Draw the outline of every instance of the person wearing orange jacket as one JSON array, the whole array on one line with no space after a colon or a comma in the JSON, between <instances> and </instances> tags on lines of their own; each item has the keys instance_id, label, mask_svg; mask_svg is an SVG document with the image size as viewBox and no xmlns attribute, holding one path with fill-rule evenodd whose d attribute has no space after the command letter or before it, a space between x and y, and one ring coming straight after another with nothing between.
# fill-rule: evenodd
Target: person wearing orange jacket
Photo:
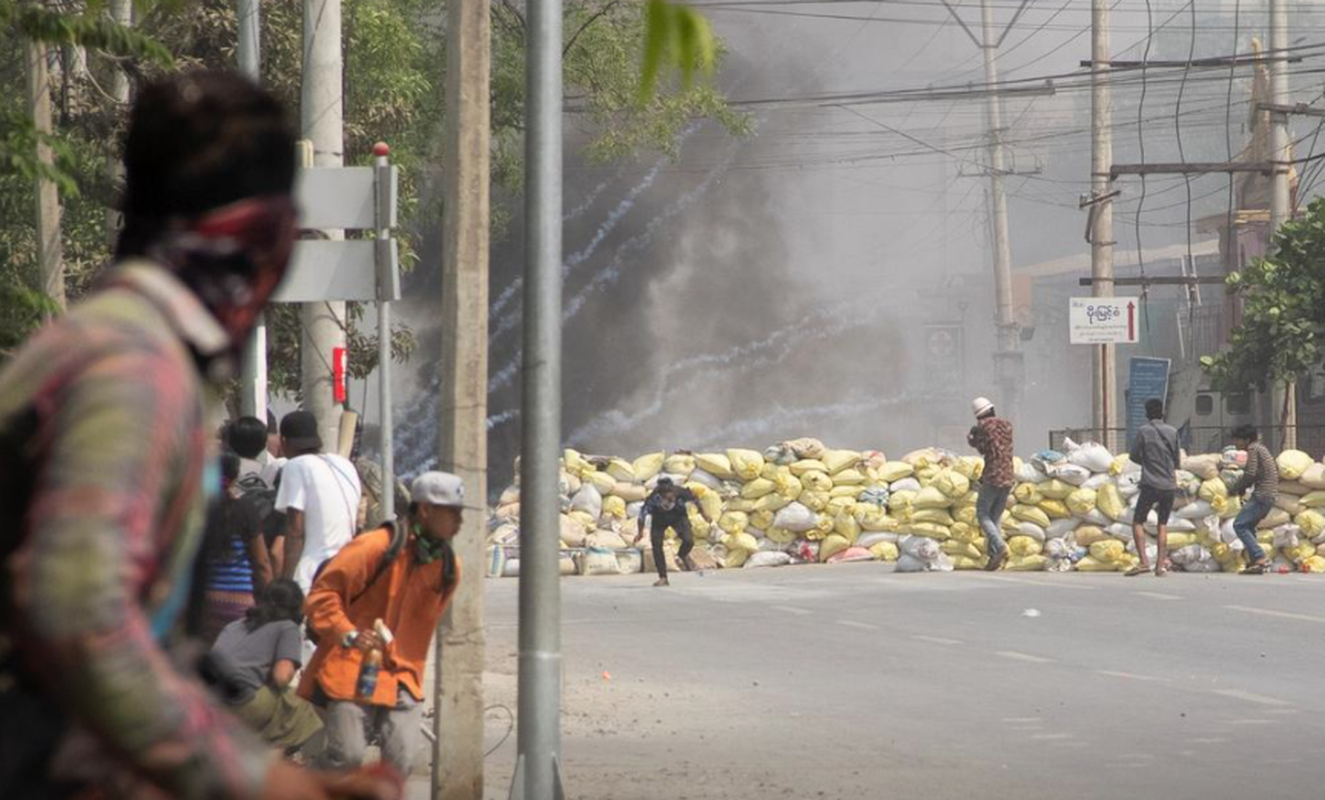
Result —
<instances>
[{"instance_id":1,"label":"person wearing orange jacket","mask_svg":"<svg viewBox=\"0 0 1325 800\"><path fill-rule=\"evenodd\" d=\"M381 738L383 760L407 776L420 745L424 672L432 636L460 581L460 565L450 543L460 529L464 504L463 482L455 475L435 471L422 474L413 482L406 520L356 537L322 567L305 602L305 613L319 644L299 688L299 694L324 709L326 745L318 760L319 768L340 769L360 766L370 734ZM370 697L360 698L357 693L362 665L373 650L381 654L381 665ZM389 640L374 629L379 619L390 633Z\"/></svg>"}]
</instances>

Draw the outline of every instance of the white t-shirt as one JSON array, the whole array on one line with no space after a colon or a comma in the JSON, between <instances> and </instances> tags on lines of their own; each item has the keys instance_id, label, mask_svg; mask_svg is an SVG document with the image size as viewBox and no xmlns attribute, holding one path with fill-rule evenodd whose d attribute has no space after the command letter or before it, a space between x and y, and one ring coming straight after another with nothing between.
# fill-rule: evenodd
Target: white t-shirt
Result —
<instances>
[{"instance_id":1,"label":"white t-shirt","mask_svg":"<svg viewBox=\"0 0 1325 800\"><path fill-rule=\"evenodd\" d=\"M280 485L275 503L276 510L283 512L292 509L304 512L305 543L301 558L294 572L294 579L307 594L319 564L333 556L353 538L361 490L360 481L352 464L344 458L334 454L315 454L302 456L289 460L281 471Z\"/></svg>"}]
</instances>

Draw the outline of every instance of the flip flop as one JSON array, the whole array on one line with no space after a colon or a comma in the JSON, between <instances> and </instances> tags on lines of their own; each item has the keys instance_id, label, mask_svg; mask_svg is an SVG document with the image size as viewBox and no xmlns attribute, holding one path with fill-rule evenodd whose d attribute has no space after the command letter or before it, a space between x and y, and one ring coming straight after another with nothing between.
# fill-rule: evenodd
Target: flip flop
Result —
<instances>
[{"instance_id":1,"label":"flip flop","mask_svg":"<svg viewBox=\"0 0 1325 800\"><path fill-rule=\"evenodd\" d=\"M1169 572L1169 568L1162 566L1160 566L1155 569L1155 573L1156 577L1165 577Z\"/></svg>"},{"instance_id":2,"label":"flip flop","mask_svg":"<svg viewBox=\"0 0 1325 800\"><path fill-rule=\"evenodd\" d=\"M1143 565L1137 564L1124 573L1125 577L1134 577L1151 572L1151 568L1147 565Z\"/></svg>"}]
</instances>

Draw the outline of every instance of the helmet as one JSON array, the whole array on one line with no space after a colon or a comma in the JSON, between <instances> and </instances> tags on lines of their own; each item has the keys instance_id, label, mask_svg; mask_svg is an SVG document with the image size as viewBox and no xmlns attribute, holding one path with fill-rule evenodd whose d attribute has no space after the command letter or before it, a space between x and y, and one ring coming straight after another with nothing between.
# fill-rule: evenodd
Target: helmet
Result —
<instances>
[{"instance_id":1,"label":"helmet","mask_svg":"<svg viewBox=\"0 0 1325 800\"><path fill-rule=\"evenodd\" d=\"M972 403L972 409L974 416L978 418L988 413L994 409L994 405L988 398L982 397L977 397Z\"/></svg>"}]
</instances>

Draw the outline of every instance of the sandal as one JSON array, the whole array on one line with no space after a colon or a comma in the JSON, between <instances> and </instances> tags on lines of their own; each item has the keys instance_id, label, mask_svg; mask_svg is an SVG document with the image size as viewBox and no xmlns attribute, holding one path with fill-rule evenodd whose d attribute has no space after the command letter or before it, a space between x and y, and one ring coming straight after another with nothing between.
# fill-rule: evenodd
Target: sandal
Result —
<instances>
[{"instance_id":1,"label":"sandal","mask_svg":"<svg viewBox=\"0 0 1325 800\"><path fill-rule=\"evenodd\" d=\"M1134 577L1151 572L1149 565L1137 564L1124 573L1125 577Z\"/></svg>"},{"instance_id":2,"label":"sandal","mask_svg":"<svg viewBox=\"0 0 1325 800\"><path fill-rule=\"evenodd\" d=\"M1241 570L1238 574L1245 575L1260 575L1265 574L1269 567L1269 561L1262 560L1254 563Z\"/></svg>"},{"instance_id":3,"label":"sandal","mask_svg":"<svg viewBox=\"0 0 1325 800\"><path fill-rule=\"evenodd\" d=\"M652 585L655 587L665 587L670 586L669 580L666 578L660 578Z\"/></svg>"},{"instance_id":4,"label":"sandal","mask_svg":"<svg viewBox=\"0 0 1325 800\"><path fill-rule=\"evenodd\" d=\"M1169 573L1169 569L1165 566L1158 566L1155 570L1156 577L1165 577Z\"/></svg>"}]
</instances>

